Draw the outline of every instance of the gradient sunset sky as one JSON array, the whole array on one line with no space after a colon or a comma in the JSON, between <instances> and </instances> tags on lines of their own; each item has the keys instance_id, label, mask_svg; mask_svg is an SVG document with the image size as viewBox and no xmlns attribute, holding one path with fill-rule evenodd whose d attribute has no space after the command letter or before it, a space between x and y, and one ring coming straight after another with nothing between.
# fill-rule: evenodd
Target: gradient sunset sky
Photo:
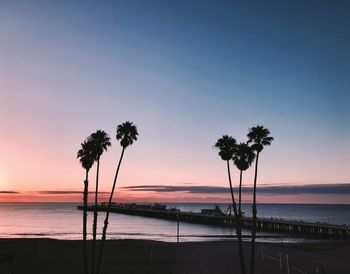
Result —
<instances>
[{"instance_id":1,"label":"gradient sunset sky","mask_svg":"<svg viewBox=\"0 0 350 274\"><path fill-rule=\"evenodd\" d=\"M239 141L245 141L249 127L261 124L268 128L276 141L260 155L259 186L297 186L324 185L325 191L290 193L270 193L260 196L260 202L313 202L350 203L350 187L344 192L331 191L331 185L350 184L350 1L229 1L0 1L0 120L1 124L0 161L0 201L81 201L80 191L83 187L84 172L75 156L82 141L95 130L102 129L110 134L113 145L101 158L101 192L109 191L121 149L115 138L115 126L129 119L139 127L139 140L127 150L118 182L119 199L131 201L228 201L230 195L211 189L227 187L226 166L212 146L223 133L231 135ZM251 186L253 182L253 167L244 176L244 185ZM189 187L166 191L159 186ZM233 178L238 184L238 172L233 168ZM90 181L92 187L95 172L93 168ZM150 189L144 188L140 190L139 186L155 186ZM250 200L248 192L244 199Z\"/></svg>"}]
</instances>

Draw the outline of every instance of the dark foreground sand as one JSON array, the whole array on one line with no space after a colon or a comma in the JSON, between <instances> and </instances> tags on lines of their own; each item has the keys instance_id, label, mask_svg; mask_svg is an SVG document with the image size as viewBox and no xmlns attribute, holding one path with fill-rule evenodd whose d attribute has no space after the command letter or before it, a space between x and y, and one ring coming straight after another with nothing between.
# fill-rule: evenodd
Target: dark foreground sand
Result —
<instances>
[{"instance_id":1,"label":"dark foreground sand","mask_svg":"<svg viewBox=\"0 0 350 274\"><path fill-rule=\"evenodd\" d=\"M194 273L203 274L214 274L239 273L239 263L237 253L236 242L228 241L184 243L180 244L137 240L117 240L115 241L108 241L103 262L102 274L112 273L125 274L143 274L147 273L158 274L190 274ZM302 273L294 270L293 266L309 271L308 273L316 273L315 268L319 267L319 273L338 274L350 274L350 241L327 241L327 242L296 244L264 244L265 256L261 256L261 245L257 245L257 274L287 273L285 257L287 253L291 264L290 273ZM82 241L68 241L48 239L0 239L0 253L16 253L16 273L35 273L56 274L82 273L81 267ZM266 252L278 258L280 251L283 259L283 269L281 272L279 262L267 256ZM247 244L245 250L248 256L250 250Z\"/></svg>"}]
</instances>

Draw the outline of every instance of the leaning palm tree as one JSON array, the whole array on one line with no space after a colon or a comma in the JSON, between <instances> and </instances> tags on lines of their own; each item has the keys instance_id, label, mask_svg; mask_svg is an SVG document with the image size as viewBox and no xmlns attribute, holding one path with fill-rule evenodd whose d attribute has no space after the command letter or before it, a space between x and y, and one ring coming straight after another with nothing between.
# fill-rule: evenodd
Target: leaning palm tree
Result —
<instances>
[{"instance_id":1,"label":"leaning palm tree","mask_svg":"<svg viewBox=\"0 0 350 274\"><path fill-rule=\"evenodd\" d=\"M105 132L101 130L97 130L96 132L91 134L88 140L91 144L95 161L97 161L96 180L95 194L94 207L93 230L92 258L91 271L93 274L95 270L96 245L97 222L98 217L98 213L97 209L98 205L98 190L99 176L99 172L100 158L104 151L107 151L107 148L112 145L111 144L109 135Z\"/></svg>"},{"instance_id":2,"label":"leaning palm tree","mask_svg":"<svg viewBox=\"0 0 350 274\"><path fill-rule=\"evenodd\" d=\"M240 218L242 218L241 201L242 201L241 197L242 191L242 173L250 167L255 158L255 154L252 148L246 143L241 143L236 146L236 149L232 159L237 168L240 170L240 175L239 194L238 211Z\"/></svg>"},{"instance_id":3,"label":"leaning palm tree","mask_svg":"<svg viewBox=\"0 0 350 274\"><path fill-rule=\"evenodd\" d=\"M93 164L95 159L94 158L91 142L85 141L81 144L81 149L78 150L77 155L82 165L86 172L84 183L83 206L83 260L84 274L88 274L88 265L87 242L87 214L88 192L88 175L91 168Z\"/></svg>"},{"instance_id":4,"label":"leaning palm tree","mask_svg":"<svg viewBox=\"0 0 350 274\"><path fill-rule=\"evenodd\" d=\"M117 127L116 132L116 139L120 141L120 145L122 146L122 150L118 165L116 171L111 192L110 194L109 201L107 207L102 236L102 239L98 258L97 267L97 274L100 272L103 250L106 237L107 230L110 211L114 192L119 171L124 154L126 148L131 145L137 140L138 133L137 128L132 122L126 121L128 122L123 123Z\"/></svg>"},{"instance_id":5,"label":"leaning palm tree","mask_svg":"<svg viewBox=\"0 0 350 274\"><path fill-rule=\"evenodd\" d=\"M241 232L241 228L238 215L236 202L235 201L232 184L231 177L230 168L230 164L229 162L232 158L236 150L236 141L232 136L225 135L218 139L214 146L215 148L219 149L219 153L218 153L222 160L226 161L227 165L227 169L230 189L235 220L236 226L236 232L238 239L238 248L240 260L241 274L246 274L245 267L245 263L243 249Z\"/></svg>"},{"instance_id":6,"label":"leaning palm tree","mask_svg":"<svg viewBox=\"0 0 350 274\"><path fill-rule=\"evenodd\" d=\"M258 165L259 155L265 146L270 145L274 138L270 136L270 131L262 126L257 125L256 127L252 127L247 135L248 139L249 139L248 143L253 143L252 147L256 152L255 172L254 181L253 195L252 218L252 228L251 251L251 269L250 274L254 274L255 262L255 248L256 226L257 211L256 204L256 189L257 177Z\"/></svg>"}]
</instances>

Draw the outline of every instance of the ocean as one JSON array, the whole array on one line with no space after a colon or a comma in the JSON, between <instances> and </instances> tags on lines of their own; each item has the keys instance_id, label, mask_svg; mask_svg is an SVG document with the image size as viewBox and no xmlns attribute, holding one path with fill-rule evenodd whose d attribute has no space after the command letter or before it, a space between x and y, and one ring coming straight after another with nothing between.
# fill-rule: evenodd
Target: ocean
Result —
<instances>
[{"instance_id":1,"label":"ocean","mask_svg":"<svg viewBox=\"0 0 350 274\"><path fill-rule=\"evenodd\" d=\"M78 203L0 203L0 238L49 238L75 240L82 239L82 211L76 209ZM111 213L108 231L107 239L145 239L172 242L176 241L177 223L173 221ZM350 225L350 205L288 204L258 204L258 216L266 218L278 218L337 224L345 224ZM235 228L224 228L198 224L180 223L180 241L197 241L226 239L235 235ZM305 239L283 235L259 233L260 241L278 241L289 242L301 241ZM178 208L182 211L200 212L201 208L214 208L214 204L168 204L169 206ZM98 233L101 233L105 214L99 211ZM250 216L251 206L245 203L242 207L246 216ZM92 215L89 211L88 226L91 239ZM220 204L222 211L228 210L228 204ZM248 236L250 231L244 231Z\"/></svg>"}]
</instances>

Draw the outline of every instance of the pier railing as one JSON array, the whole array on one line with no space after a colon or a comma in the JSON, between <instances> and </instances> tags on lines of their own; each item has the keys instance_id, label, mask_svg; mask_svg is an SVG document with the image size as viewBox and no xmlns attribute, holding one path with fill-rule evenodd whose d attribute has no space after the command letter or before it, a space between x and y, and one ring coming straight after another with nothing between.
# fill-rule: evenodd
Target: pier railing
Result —
<instances>
[{"instance_id":1,"label":"pier railing","mask_svg":"<svg viewBox=\"0 0 350 274\"><path fill-rule=\"evenodd\" d=\"M316 222L316 223L300 221L269 218L258 218L256 224L257 230L261 231L270 232L287 233L297 235L308 236L322 238L345 239L350 238L350 226L320 223ZM235 220L234 216L222 214L223 215L213 215L200 213L184 212L173 210L162 209L162 210L138 207L135 208L131 206L129 207L125 205L121 206L116 205L111 207L111 212L132 215L162 219L171 220L179 222L184 222L220 226L224 226L231 227L235 225ZM242 224L244 228L252 228L252 218L248 217L242 217ZM98 211L105 211L107 207L103 206L99 206ZM88 210L93 210L93 206L89 206ZM82 210L82 205L77 208Z\"/></svg>"}]
</instances>

